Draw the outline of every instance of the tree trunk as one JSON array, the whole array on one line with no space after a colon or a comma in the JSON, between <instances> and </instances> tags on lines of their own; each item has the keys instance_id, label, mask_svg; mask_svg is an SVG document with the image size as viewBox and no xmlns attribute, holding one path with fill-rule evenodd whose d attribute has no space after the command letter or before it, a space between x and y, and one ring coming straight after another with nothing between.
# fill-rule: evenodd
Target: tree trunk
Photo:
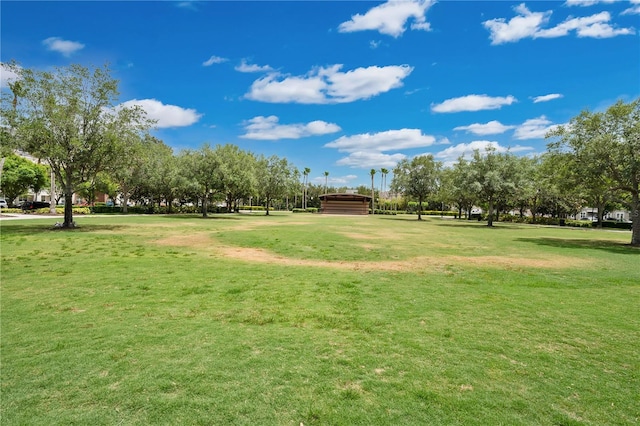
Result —
<instances>
[{"instance_id":1,"label":"tree trunk","mask_svg":"<svg viewBox=\"0 0 640 426\"><path fill-rule=\"evenodd\" d=\"M202 217L204 218L208 217L208 199L206 191L205 193L202 200Z\"/></svg>"},{"instance_id":2,"label":"tree trunk","mask_svg":"<svg viewBox=\"0 0 640 426\"><path fill-rule=\"evenodd\" d=\"M493 199L490 199L489 201L488 214L488 221L487 226L492 227L493 225L493 216L494 204Z\"/></svg>"},{"instance_id":3,"label":"tree trunk","mask_svg":"<svg viewBox=\"0 0 640 426\"><path fill-rule=\"evenodd\" d=\"M72 203L73 191L70 185L65 185L65 198L64 217L64 221L62 227L65 228L74 228L73 219L73 214Z\"/></svg>"},{"instance_id":4,"label":"tree trunk","mask_svg":"<svg viewBox=\"0 0 640 426\"><path fill-rule=\"evenodd\" d=\"M640 247L640 196L637 192L632 194L631 212L632 226L632 234L631 245L636 247Z\"/></svg>"},{"instance_id":5,"label":"tree trunk","mask_svg":"<svg viewBox=\"0 0 640 426\"><path fill-rule=\"evenodd\" d=\"M422 205L422 198L419 198L418 213L418 219L419 221L423 219L421 217Z\"/></svg>"},{"instance_id":6,"label":"tree trunk","mask_svg":"<svg viewBox=\"0 0 640 426\"><path fill-rule=\"evenodd\" d=\"M597 226L598 230L603 228L603 224L604 208L604 202L603 200L599 200L596 204L597 204Z\"/></svg>"},{"instance_id":7,"label":"tree trunk","mask_svg":"<svg viewBox=\"0 0 640 426\"><path fill-rule=\"evenodd\" d=\"M129 190L129 189L127 185L123 185L122 198L123 199L122 212L124 214L128 213ZM115 201L114 204L115 206Z\"/></svg>"}]
</instances>

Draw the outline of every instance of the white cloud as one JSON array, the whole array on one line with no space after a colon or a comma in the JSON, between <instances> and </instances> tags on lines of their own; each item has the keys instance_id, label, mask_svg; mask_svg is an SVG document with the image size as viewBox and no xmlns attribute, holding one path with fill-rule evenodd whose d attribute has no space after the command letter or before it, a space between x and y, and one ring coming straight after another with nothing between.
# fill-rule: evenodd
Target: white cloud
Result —
<instances>
[{"instance_id":1,"label":"white cloud","mask_svg":"<svg viewBox=\"0 0 640 426\"><path fill-rule=\"evenodd\" d=\"M187 109L172 105L166 105L155 99L146 99L140 100L134 99L120 104L125 107L140 106L146 112L147 118L158 121L155 126L159 128L182 127L192 125L198 121L202 115L198 113L195 109Z\"/></svg>"},{"instance_id":2,"label":"white cloud","mask_svg":"<svg viewBox=\"0 0 640 426\"><path fill-rule=\"evenodd\" d=\"M626 9L622 12L621 11L621 15L629 15L640 14L640 5L636 5Z\"/></svg>"},{"instance_id":3,"label":"white cloud","mask_svg":"<svg viewBox=\"0 0 640 426\"><path fill-rule=\"evenodd\" d=\"M381 41L379 41L371 40L369 44L371 49L375 49L379 47L381 43Z\"/></svg>"},{"instance_id":4,"label":"white cloud","mask_svg":"<svg viewBox=\"0 0 640 426\"><path fill-rule=\"evenodd\" d=\"M65 40L59 37L50 37L41 42L46 46L48 50L54 51L62 54L63 56L68 57L77 51L82 49L86 46L80 42Z\"/></svg>"},{"instance_id":5,"label":"white cloud","mask_svg":"<svg viewBox=\"0 0 640 426\"><path fill-rule=\"evenodd\" d=\"M537 139L544 139L545 134L559 125L554 124L543 115L537 118L527 120L519 126L518 126L514 132L514 138L518 140Z\"/></svg>"},{"instance_id":6,"label":"white cloud","mask_svg":"<svg viewBox=\"0 0 640 426\"><path fill-rule=\"evenodd\" d=\"M623 35L635 34L635 30L631 28L615 28L609 24L611 17L608 12L602 12L591 16L575 18L569 17L563 22L552 28L542 28L548 21L553 11L539 12L530 12L523 3L514 8L517 15L507 22L503 17L486 21L482 23L490 32L491 44L496 45L511 42L515 42L525 38L553 38L567 36L571 31L575 31L578 37L607 38Z\"/></svg>"},{"instance_id":7,"label":"white cloud","mask_svg":"<svg viewBox=\"0 0 640 426\"><path fill-rule=\"evenodd\" d=\"M460 156L468 159L472 158L474 150L479 150L482 154L487 147L493 147L498 153L510 152L514 153L517 152L530 151L534 148L522 146L508 147L501 146L497 141L478 140L467 143L462 143L448 148L435 154L434 157L443 162L445 166L449 166L455 163Z\"/></svg>"},{"instance_id":8,"label":"white cloud","mask_svg":"<svg viewBox=\"0 0 640 426\"><path fill-rule=\"evenodd\" d=\"M454 128L454 130L462 130L478 135L485 135L500 134L506 131L515 127L510 125L504 125L498 121L494 120L483 124L479 123L475 123L467 126L459 126Z\"/></svg>"},{"instance_id":9,"label":"white cloud","mask_svg":"<svg viewBox=\"0 0 640 426\"><path fill-rule=\"evenodd\" d=\"M254 64L248 64L245 59L242 59L240 64L234 68L236 69L234 70L245 73L264 72L268 72L273 70L272 66L267 65L261 66Z\"/></svg>"},{"instance_id":10,"label":"white cloud","mask_svg":"<svg viewBox=\"0 0 640 426\"><path fill-rule=\"evenodd\" d=\"M434 112L445 113L449 113L465 111L474 111L500 109L503 105L510 105L518 100L510 95L506 97L491 97L487 95L476 95L474 94L461 97L448 99L439 104L432 105L430 109Z\"/></svg>"},{"instance_id":11,"label":"white cloud","mask_svg":"<svg viewBox=\"0 0 640 426\"><path fill-rule=\"evenodd\" d=\"M392 154L385 154L380 152L360 151L351 152L348 156L337 161L336 164L340 166L346 166L354 168L378 168L382 167L389 168L394 168L399 161L406 158L406 155L400 153Z\"/></svg>"},{"instance_id":12,"label":"white cloud","mask_svg":"<svg viewBox=\"0 0 640 426\"><path fill-rule=\"evenodd\" d=\"M215 56L212 56L206 61L201 64L204 66L210 66L214 64L219 64L228 61L228 59L226 58L221 57L217 56L213 55Z\"/></svg>"},{"instance_id":13,"label":"white cloud","mask_svg":"<svg viewBox=\"0 0 640 426\"><path fill-rule=\"evenodd\" d=\"M613 3L620 0L566 0L565 5L566 6L580 6L585 7L594 5L600 3Z\"/></svg>"},{"instance_id":14,"label":"white cloud","mask_svg":"<svg viewBox=\"0 0 640 426\"><path fill-rule=\"evenodd\" d=\"M333 185L349 185L353 181L357 179L357 175L335 176L329 175L327 179L328 184ZM318 176L310 180L317 185L325 185L325 176Z\"/></svg>"},{"instance_id":15,"label":"white cloud","mask_svg":"<svg viewBox=\"0 0 640 426\"><path fill-rule=\"evenodd\" d=\"M603 38L607 38L614 37L618 35L627 35L636 33L633 28L623 28L617 29L608 24L611 19L610 14L606 11L591 16L578 18L569 18L555 27L548 29L538 31L534 36L536 38L552 38L566 36L572 31L576 31L578 37Z\"/></svg>"},{"instance_id":16,"label":"white cloud","mask_svg":"<svg viewBox=\"0 0 640 426\"><path fill-rule=\"evenodd\" d=\"M323 146L330 148L336 148L341 152L354 152L366 150L378 152L432 146L436 141L432 135L425 135L418 129L401 129L399 130L391 130L372 134L368 133L351 136L343 136Z\"/></svg>"},{"instance_id":17,"label":"white cloud","mask_svg":"<svg viewBox=\"0 0 640 426\"><path fill-rule=\"evenodd\" d=\"M499 18L490 20L483 22L484 27L490 31L490 37L493 45L517 41L523 38L532 37L539 29L543 24L547 23L552 11L542 12L530 12L523 3L513 8L518 15L506 22L504 18Z\"/></svg>"},{"instance_id":18,"label":"white cloud","mask_svg":"<svg viewBox=\"0 0 640 426\"><path fill-rule=\"evenodd\" d=\"M555 94L551 94L539 96L534 97L533 100L534 103L546 102L557 99L564 97L563 96L562 94L553 93Z\"/></svg>"},{"instance_id":19,"label":"white cloud","mask_svg":"<svg viewBox=\"0 0 640 426\"><path fill-rule=\"evenodd\" d=\"M402 80L412 72L413 68L407 65L394 66L358 68L345 72L339 72L343 65L338 64L327 67L321 67L312 70L304 76L292 76L272 73L253 82L249 92L244 96L248 99L273 103L329 104L334 103L345 103L363 99L367 99L403 85Z\"/></svg>"},{"instance_id":20,"label":"white cloud","mask_svg":"<svg viewBox=\"0 0 640 426\"><path fill-rule=\"evenodd\" d=\"M378 31L382 34L398 37L406 31L405 25L409 19L413 18L413 22L410 27L411 29L429 31L431 26L426 20L426 11L436 2L431 0L390 0L367 11L364 15L358 14L352 16L351 20L341 23L338 28L340 32L354 32L368 30L374 30Z\"/></svg>"},{"instance_id":21,"label":"white cloud","mask_svg":"<svg viewBox=\"0 0 640 426\"><path fill-rule=\"evenodd\" d=\"M13 83L15 81L20 79L20 75L14 71L4 65L4 64L0 63L0 88L7 88L9 83Z\"/></svg>"},{"instance_id":22,"label":"white cloud","mask_svg":"<svg viewBox=\"0 0 640 426\"><path fill-rule=\"evenodd\" d=\"M245 139L264 140L297 139L304 137L328 134L340 131L341 129L338 125L318 120L307 123L291 124L284 125L279 123L278 117L274 116L265 117L263 116L258 116L244 122L246 133L240 137Z\"/></svg>"}]
</instances>

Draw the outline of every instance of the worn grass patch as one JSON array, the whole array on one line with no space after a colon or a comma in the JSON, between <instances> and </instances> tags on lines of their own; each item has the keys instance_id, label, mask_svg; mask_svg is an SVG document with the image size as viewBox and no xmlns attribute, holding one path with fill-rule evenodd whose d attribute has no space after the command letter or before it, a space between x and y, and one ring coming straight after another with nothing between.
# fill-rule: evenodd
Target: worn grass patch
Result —
<instances>
[{"instance_id":1,"label":"worn grass patch","mask_svg":"<svg viewBox=\"0 0 640 426\"><path fill-rule=\"evenodd\" d=\"M79 230L52 231L50 221L0 222L2 368L0 372L2 424L349 424L634 424L640 421L637 396L640 380L637 352L640 339L640 252L626 246L629 233L505 225L490 230L481 224L431 218L420 223L410 218L301 216L278 214L269 217L229 215L202 219L195 216L78 218Z\"/></svg>"}]
</instances>

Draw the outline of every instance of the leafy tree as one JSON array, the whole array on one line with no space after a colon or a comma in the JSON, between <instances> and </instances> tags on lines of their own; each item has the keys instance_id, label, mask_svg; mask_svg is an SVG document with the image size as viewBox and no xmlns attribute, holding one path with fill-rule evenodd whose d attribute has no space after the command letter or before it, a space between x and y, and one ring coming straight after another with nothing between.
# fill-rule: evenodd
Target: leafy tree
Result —
<instances>
[{"instance_id":1,"label":"leafy tree","mask_svg":"<svg viewBox=\"0 0 640 426\"><path fill-rule=\"evenodd\" d=\"M46 166L35 163L23 157L11 153L6 159L0 183L0 189L10 203L19 196L26 193L30 189L37 194L47 184L48 178L48 171Z\"/></svg>"},{"instance_id":2,"label":"leafy tree","mask_svg":"<svg viewBox=\"0 0 640 426\"><path fill-rule=\"evenodd\" d=\"M466 212L467 218L470 219L471 210L478 197L476 193L472 190L471 179L471 171L469 162L462 157L460 157L444 176L445 185L447 188L447 199L457 206L460 219L464 210Z\"/></svg>"},{"instance_id":3,"label":"leafy tree","mask_svg":"<svg viewBox=\"0 0 640 426\"><path fill-rule=\"evenodd\" d=\"M225 195L228 209L236 212L238 201L253 195L256 188L256 159L254 155L248 151L244 151L234 145L228 144L226 145L217 145L214 150L221 163L221 166L216 177L220 186L221 192Z\"/></svg>"},{"instance_id":4,"label":"leafy tree","mask_svg":"<svg viewBox=\"0 0 640 426\"><path fill-rule=\"evenodd\" d=\"M610 192L620 192L627 198L632 218L632 232L631 245L640 247L640 98L628 103L620 101L610 107L603 114L584 111L576 117L572 118L567 126L559 126L546 136L555 140L549 144L549 150L558 153L565 153L570 156L573 169L596 175L589 178L594 187L607 187Z\"/></svg>"},{"instance_id":5,"label":"leafy tree","mask_svg":"<svg viewBox=\"0 0 640 426\"><path fill-rule=\"evenodd\" d=\"M510 193L514 192L516 184L514 167L515 163L512 160L513 155L508 153L503 154L496 152L496 149L488 146L483 154L479 150L475 150L472 161L470 163L470 175L471 189L478 194L480 200L485 201L488 205L488 221L487 226L493 226L494 215L496 202L507 197Z\"/></svg>"},{"instance_id":6,"label":"leafy tree","mask_svg":"<svg viewBox=\"0 0 640 426\"><path fill-rule=\"evenodd\" d=\"M202 216L207 218L208 203L213 195L222 191L218 177L220 172L221 164L220 160L215 151L206 143L200 150L194 151L185 151L181 156L182 168L183 172L191 182L195 184L196 191L201 202L202 210Z\"/></svg>"},{"instance_id":7,"label":"leafy tree","mask_svg":"<svg viewBox=\"0 0 640 426\"><path fill-rule=\"evenodd\" d=\"M98 173L107 169L108 165L120 154L118 141L127 140L127 134L145 132L151 125L140 108L113 107L117 96L117 81L111 78L108 67L91 69L75 64L51 72L26 69L20 69L20 90L17 94L16 106L12 112L3 111L22 148L33 156L47 161L53 171L57 181L61 184L65 197L65 211L63 228L73 227L72 196L79 185L93 181Z\"/></svg>"},{"instance_id":8,"label":"leafy tree","mask_svg":"<svg viewBox=\"0 0 640 426\"><path fill-rule=\"evenodd\" d=\"M422 220L421 214L422 210L422 203L431 195L437 191L440 183L442 166L440 162L435 161L432 154L414 157L411 161L404 159L399 162L394 170L394 175L391 186L395 192L402 193L407 196L418 200L418 220Z\"/></svg>"},{"instance_id":9,"label":"leafy tree","mask_svg":"<svg viewBox=\"0 0 640 426\"><path fill-rule=\"evenodd\" d=\"M296 170L285 158L280 158L275 155L267 158L262 157L258 161L256 170L259 192L262 197L264 197L266 205L266 215L269 215L269 208L272 200L285 196L290 188L295 185L295 180L297 175Z\"/></svg>"}]
</instances>

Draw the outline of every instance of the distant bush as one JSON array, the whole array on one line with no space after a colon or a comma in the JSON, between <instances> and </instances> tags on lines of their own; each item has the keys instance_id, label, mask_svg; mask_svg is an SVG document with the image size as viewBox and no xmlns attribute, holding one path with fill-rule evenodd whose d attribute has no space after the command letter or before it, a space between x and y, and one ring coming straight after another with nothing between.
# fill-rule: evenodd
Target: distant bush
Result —
<instances>
[{"instance_id":1,"label":"distant bush","mask_svg":"<svg viewBox=\"0 0 640 426\"><path fill-rule=\"evenodd\" d=\"M318 212L318 208L309 208L305 209L299 208L294 208L293 210L292 208L292 213L316 213Z\"/></svg>"},{"instance_id":2,"label":"distant bush","mask_svg":"<svg viewBox=\"0 0 640 426\"><path fill-rule=\"evenodd\" d=\"M264 211L265 209L265 207L261 206L240 206L239 209L240 210L260 211Z\"/></svg>"}]
</instances>

